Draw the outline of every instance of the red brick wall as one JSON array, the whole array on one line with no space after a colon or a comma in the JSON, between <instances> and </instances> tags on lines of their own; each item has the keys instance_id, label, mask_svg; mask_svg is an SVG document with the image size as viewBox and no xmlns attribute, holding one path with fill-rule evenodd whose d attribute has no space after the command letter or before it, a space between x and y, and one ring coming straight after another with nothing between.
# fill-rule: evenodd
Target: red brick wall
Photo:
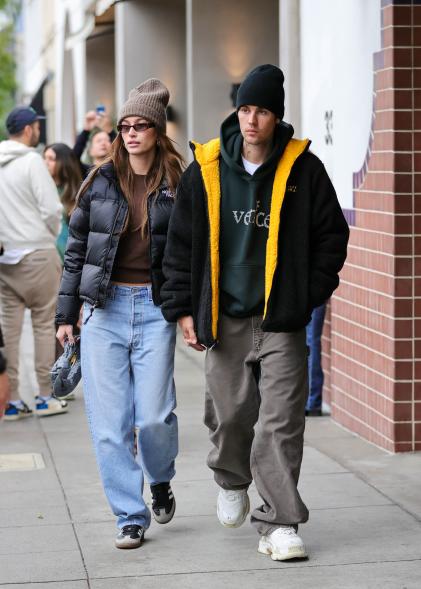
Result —
<instances>
[{"instance_id":1,"label":"red brick wall","mask_svg":"<svg viewBox=\"0 0 421 589\"><path fill-rule=\"evenodd\" d=\"M382 50L374 56L374 89L373 125L366 159L360 171L354 175L354 224L351 231L347 262L341 274L341 284L332 299L323 339L324 349L323 363L327 375L323 398L330 403L334 420L380 446L392 451L421 450L421 2L415 0L405 3L382 0Z\"/></svg>"}]
</instances>

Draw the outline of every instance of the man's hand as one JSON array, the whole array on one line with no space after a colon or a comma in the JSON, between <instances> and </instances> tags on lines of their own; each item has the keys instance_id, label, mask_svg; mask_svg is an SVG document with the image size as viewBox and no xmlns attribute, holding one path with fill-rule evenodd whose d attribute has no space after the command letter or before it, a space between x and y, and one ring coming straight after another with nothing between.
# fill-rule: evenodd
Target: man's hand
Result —
<instances>
[{"instance_id":1,"label":"man's hand","mask_svg":"<svg viewBox=\"0 0 421 589\"><path fill-rule=\"evenodd\" d=\"M205 350L205 346L204 346L198 342L194 327L193 316L187 316L179 319L178 324L183 334L184 341L188 346L193 348L198 351L202 351Z\"/></svg>"},{"instance_id":2,"label":"man's hand","mask_svg":"<svg viewBox=\"0 0 421 589\"><path fill-rule=\"evenodd\" d=\"M58 339L62 347L64 348L64 344L67 340L70 344L74 344L73 330L73 326L71 325L60 325L58 329L56 334L56 338Z\"/></svg>"},{"instance_id":3,"label":"man's hand","mask_svg":"<svg viewBox=\"0 0 421 589\"><path fill-rule=\"evenodd\" d=\"M0 420L3 416L6 408L10 398L10 389L8 376L6 372L0 374Z\"/></svg>"}]
</instances>

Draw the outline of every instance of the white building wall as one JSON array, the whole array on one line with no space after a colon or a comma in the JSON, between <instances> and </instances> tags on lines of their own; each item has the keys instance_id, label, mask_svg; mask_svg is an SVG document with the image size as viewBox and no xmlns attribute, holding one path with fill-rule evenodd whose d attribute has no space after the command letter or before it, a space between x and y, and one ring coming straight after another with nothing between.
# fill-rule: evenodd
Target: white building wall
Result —
<instances>
[{"instance_id":1,"label":"white building wall","mask_svg":"<svg viewBox=\"0 0 421 589\"><path fill-rule=\"evenodd\" d=\"M285 78L284 86L285 92L285 111L284 120L293 125L297 137L301 136L301 66L300 43L300 0L279 0L279 35L280 41L279 54L279 62Z\"/></svg>"},{"instance_id":2,"label":"white building wall","mask_svg":"<svg viewBox=\"0 0 421 589\"><path fill-rule=\"evenodd\" d=\"M43 34L44 26L43 12L44 4L44 0L24 0L22 7L22 26L24 33L23 53L22 84L22 95L24 100L29 101L38 89L46 75L43 52L44 46L46 39Z\"/></svg>"},{"instance_id":3,"label":"white building wall","mask_svg":"<svg viewBox=\"0 0 421 589\"><path fill-rule=\"evenodd\" d=\"M155 77L161 79L170 90L170 104L176 116L175 122L168 124L167 134L175 140L184 152L186 147L187 106L186 100L185 19L185 0L138 0L134 2L122 2L115 5L116 25L115 31L116 39L116 72L117 112L127 98L129 90L148 78Z\"/></svg>"},{"instance_id":4,"label":"white building wall","mask_svg":"<svg viewBox=\"0 0 421 589\"><path fill-rule=\"evenodd\" d=\"M107 112L113 116L115 109L115 76L114 53L114 32L107 32L107 34L100 36L87 39L86 44L86 98L87 110L95 109L98 104L103 104L106 108Z\"/></svg>"},{"instance_id":5,"label":"white building wall","mask_svg":"<svg viewBox=\"0 0 421 589\"><path fill-rule=\"evenodd\" d=\"M55 130L55 140L65 142L72 145L74 141L76 131L82 129L86 107L86 38L93 28L94 18L92 14L86 12L86 0L55 0L56 12L56 56L55 71L56 93Z\"/></svg>"},{"instance_id":6,"label":"white building wall","mask_svg":"<svg viewBox=\"0 0 421 589\"><path fill-rule=\"evenodd\" d=\"M301 109L302 135L312 139L312 149L324 162L335 186L341 205L345 208L352 208L352 174L360 169L366 153L371 125L373 98L373 53L381 49L380 6L381 0L301 0L300 13L301 45ZM332 113L330 132L333 143L326 143L327 128L325 117L325 112Z\"/></svg>"}]
</instances>

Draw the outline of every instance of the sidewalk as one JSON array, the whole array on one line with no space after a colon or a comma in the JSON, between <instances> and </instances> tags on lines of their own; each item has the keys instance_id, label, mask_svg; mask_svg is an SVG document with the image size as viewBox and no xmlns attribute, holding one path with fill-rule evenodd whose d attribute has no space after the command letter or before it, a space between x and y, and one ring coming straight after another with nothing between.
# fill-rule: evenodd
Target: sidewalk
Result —
<instances>
[{"instance_id":1,"label":"sidewalk","mask_svg":"<svg viewBox=\"0 0 421 589\"><path fill-rule=\"evenodd\" d=\"M307 421L305 452L300 487L301 493L310 510L310 521L299 529L310 551L309 561L279 563L257 553L257 535L248 523L236 530L225 529L218 523L215 512L216 488L204 461L209 447L206 428L202 423L203 387L202 356L180 345L177 350L176 373L180 435L180 452L173 487L177 501L176 518L167 526L151 525L142 549L121 552L113 547L115 524L103 494L89 440L81 391L66 415L42 419L32 418L15 423L1 423L0 428L0 588L75 589L204 589L237 588L340 589L420 589L421 583L421 454L389 455L339 428L328 418L313 418ZM1 470L5 465L4 454L39 453L46 467L23 471ZM253 488L251 496L253 506L259 501Z\"/></svg>"}]
</instances>

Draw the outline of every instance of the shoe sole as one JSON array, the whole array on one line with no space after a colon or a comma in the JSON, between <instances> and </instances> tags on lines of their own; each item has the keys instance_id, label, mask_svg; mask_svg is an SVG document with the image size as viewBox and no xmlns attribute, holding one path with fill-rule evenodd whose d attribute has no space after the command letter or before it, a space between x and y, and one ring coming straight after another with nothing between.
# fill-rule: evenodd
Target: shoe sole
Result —
<instances>
[{"instance_id":1,"label":"shoe sole","mask_svg":"<svg viewBox=\"0 0 421 589\"><path fill-rule=\"evenodd\" d=\"M243 514L242 518L240 519L236 522L232 524L226 523L222 520L219 511L219 507L217 504L217 514L219 522L225 527L230 528L237 528L241 526L242 526L245 521L250 510L250 502L248 494L247 496L246 507Z\"/></svg>"},{"instance_id":2,"label":"shoe sole","mask_svg":"<svg viewBox=\"0 0 421 589\"><path fill-rule=\"evenodd\" d=\"M56 395L57 399L61 400L62 401L67 400L65 401L71 400L75 400L76 398L74 391L67 394L68 395L60 396Z\"/></svg>"},{"instance_id":3,"label":"shoe sole","mask_svg":"<svg viewBox=\"0 0 421 589\"><path fill-rule=\"evenodd\" d=\"M68 412L68 407L57 410L52 410L48 412L44 412L35 410L35 414L39 417L41 418L44 417L49 417L55 415L63 414Z\"/></svg>"},{"instance_id":4,"label":"shoe sole","mask_svg":"<svg viewBox=\"0 0 421 589\"><path fill-rule=\"evenodd\" d=\"M162 519L158 519L162 516L157 516L153 510L152 509L152 514L156 522L160 524L165 524L169 523L172 519L174 515L176 507L176 502L174 498L173 505L173 506L171 510L168 514L166 514L164 509L164 515Z\"/></svg>"},{"instance_id":5,"label":"shoe sole","mask_svg":"<svg viewBox=\"0 0 421 589\"><path fill-rule=\"evenodd\" d=\"M35 414L33 413L28 413L30 414L26 414L9 416L4 415L3 420L6 421L15 421L26 418L31 417Z\"/></svg>"},{"instance_id":6,"label":"shoe sole","mask_svg":"<svg viewBox=\"0 0 421 589\"><path fill-rule=\"evenodd\" d=\"M270 555L272 560L277 561L283 561L293 559L301 559L308 558L308 554L306 553L305 548L293 549L286 553L282 553L274 552L270 544L260 541L258 548L258 552L266 555Z\"/></svg>"},{"instance_id":7,"label":"shoe sole","mask_svg":"<svg viewBox=\"0 0 421 589\"><path fill-rule=\"evenodd\" d=\"M142 545L143 541L143 537L142 539L133 541L132 543L124 544L123 543L119 544L118 545L118 541L116 539L115 544L116 548L121 549L133 549L138 548Z\"/></svg>"}]
</instances>

